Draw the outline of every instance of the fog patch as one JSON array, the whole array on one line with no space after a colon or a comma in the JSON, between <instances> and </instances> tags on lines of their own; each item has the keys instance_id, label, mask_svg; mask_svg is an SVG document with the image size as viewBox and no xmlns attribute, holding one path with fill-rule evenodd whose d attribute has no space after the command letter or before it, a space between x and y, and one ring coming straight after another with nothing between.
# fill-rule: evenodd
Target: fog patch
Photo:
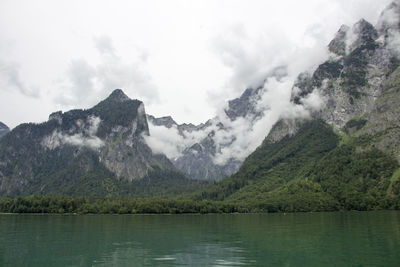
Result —
<instances>
[{"instance_id":1,"label":"fog patch","mask_svg":"<svg viewBox=\"0 0 400 267\"><path fill-rule=\"evenodd\" d=\"M213 140L215 147L215 154L213 157L213 162L218 165L224 165L231 160L244 161L247 156L253 152L260 145L276 122L281 119L310 118L313 111L320 110L324 105L324 97L320 95L319 88L315 88L312 92L300 100L301 105L297 105L290 101L292 90L297 90L293 86L295 80L294 76L289 77L268 77L258 95L252 96L251 101L255 108L255 113L250 112L245 117L236 117L233 121L226 115L227 104L220 109L216 117L208 122L208 126L204 127L200 130L188 131L179 131L178 126L174 125L168 128L164 126L158 126L154 125L149 121L150 136L144 136L147 143L151 148L154 153L164 154L169 158L174 160L180 157L185 150L197 143L199 143L207 137ZM326 82L322 82L322 86L326 86Z\"/></svg>"},{"instance_id":2,"label":"fog patch","mask_svg":"<svg viewBox=\"0 0 400 267\"><path fill-rule=\"evenodd\" d=\"M86 123L78 124L81 128L81 132L71 135L63 133L58 130L53 131L53 132L50 136L46 136L43 140L42 145L50 149L54 149L65 144L70 145L81 147L87 147L96 150L104 146L104 142L98 137L96 135L100 122L101 124L101 120L99 117L91 116L87 118Z\"/></svg>"},{"instance_id":3,"label":"fog patch","mask_svg":"<svg viewBox=\"0 0 400 267\"><path fill-rule=\"evenodd\" d=\"M312 111L319 110L323 105L324 101L316 89L312 93L302 100L302 105L296 105L290 101L291 92L293 87L293 80L288 78L280 80L272 77L267 80L261 92L262 96L256 104L256 108L263 115L256 117L252 114L232 121L226 116L220 115L220 119L224 126L224 129L216 132L214 138L218 151L214 158L214 163L220 165L224 165L231 159L242 161L260 145L276 122L282 118L290 119L303 118L309 118Z\"/></svg>"},{"instance_id":4,"label":"fog patch","mask_svg":"<svg viewBox=\"0 0 400 267\"><path fill-rule=\"evenodd\" d=\"M168 158L173 160L181 156L183 151L194 144L199 142L207 136L208 132L207 130L191 131L179 131L177 126L175 125L169 128L161 125L155 125L149 121L148 122L150 136L143 135L146 142L152 150L153 154L165 154Z\"/></svg>"},{"instance_id":5,"label":"fog patch","mask_svg":"<svg viewBox=\"0 0 400 267\"><path fill-rule=\"evenodd\" d=\"M388 48L393 51L398 58L400 58L400 0L392 4L385 10L382 13L380 20L377 25L378 29L384 32L386 36L386 43Z\"/></svg>"}]
</instances>

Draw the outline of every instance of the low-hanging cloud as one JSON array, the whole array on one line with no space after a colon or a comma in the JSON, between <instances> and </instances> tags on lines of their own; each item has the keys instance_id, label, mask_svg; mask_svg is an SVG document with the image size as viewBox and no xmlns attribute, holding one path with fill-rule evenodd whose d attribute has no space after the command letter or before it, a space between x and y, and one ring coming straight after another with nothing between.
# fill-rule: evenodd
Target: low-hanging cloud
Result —
<instances>
[{"instance_id":1,"label":"low-hanging cloud","mask_svg":"<svg viewBox=\"0 0 400 267\"><path fill-rule=\"evenodd\" d=\"M231 159L242 161L260 145L275 123L282 118L290 119L299 118L305 118L309 117L311 111L320 109L324 103L322 97L318 94L316 90L305 99L301 105L296 105L290 102L291 91L293 86L293 80L288 78L279 80L273 77L266 80L261 94L261 98L257 101L256 106L258 110L262 114L259 118L251 114L245 117L241 117L233 121L221 114L223 118L222 122L226 129L215 133L214 140L217 146L217 153L214 158L214 163L221 165L225 164Z\"/></svg>"},{"instance_id":2,"label":"low-hanging cloud","mask_svg":"<svg viewBox=\"0 0 400 267\"><path fill-rule=\"evenodd\" d=\"M240 117L233 121L228 118L224 111L227 107L220 108L218 119L224 125L224 129L217 131L214 137L214 141L217 147L217 152L214 158L214 163L221 165L225 164L231 159L242 161L261 144L274 124L282 118L310 117L310 111L319 109L323 104L323 100L316 90L306 98L302 100L302 105L295 105L289 101L294 83L300 73L305 71L313 72L317 66L330 57L326 44L320 36L317 27L307 31L303 45L295 45L289 39L277 32L269 32L268 38L260 38L257 45L248 42L244 27L232 31L230 38L225 36L218 40L217 46L221 51L222 59L232 70L231 85L239 85L238 89L263 87L259 93L260 97L254 104L261 116L255 117L253 113L245 117ZM282 65L285 72L275 73L274 69Z\"/></svg>"},{"instance_id":3,"label":"low-hanging cloud","mask_svg":"<svg viewBox=\"0 0 400 267\"><path fill-rule=\"evenodd\" d=\"M87 147L96 150L104 146L104 142L98 137L96 135L101 120L99 117L91 116L87 118L86 124L85 122L79 123L79 127L83 130L81 132L71 135L66 134L56 130L50 135L44 138L42 142L42 145L50 149L54 149L58 147L66 144L81 147Z\"/></svg>"},{"instance_id":4,"label":"low-hanging cloud","mask_svg":"<svg viewBox=\"0 0 400 267\"><path fill-rule=\"evenodd\" d=\"M290 102L291 93L294 81L289 78L278 79L274 77L268 78L259 94L260 98L254 99L254 104L258 115L252 113L248 114L244 117L238 117L232 121L222 108L218 115L210 121L208 126L196 131L184 131L180 132L176 124L169 128L162 126L157 126L149 122L150 136L144 136L147 143L151 148L154 153L161 153L173 160L179 158L184 150L201 141L208 136L213 139L216 150L213 160L216 165L224 165L230 160L242 161L259 146L275 123L282 118L289 119L309 117L312 111L320 109L323 105L323 98L316 89L306 97L302 99L302 105L296 105Z\"/></svg>"},{"instance_id":5,"label":"low-hanging cloud","mask_svg":"<svg viewBox=\"0 0 400 267\"><path fill-rule=\"evenodd\" d=\"M383 11L377 26L378 30L383 31L387 35L386 37L387 47L394 52L397 57L400 58L400 1L393 1L393 4Z\"/></svg>"},{"instance_id":6,"label":"low-hanging cloud","mask_svg":"<svg viewBox=\"0 0 400 267\"><path fill-rule=\"evenodd\" d=\"M196 143L200 142L208 134L208 130L192 131L184 131L180 132L175 124L172 127L168 128L164 126L158 126L153 124L149 120L149 128L150 136L144 136L146 142L151 148L153 153L158 154L164 154L171 159L175 159L182 155L182 152L187 148Z\"/></svg>"}]
</instances>

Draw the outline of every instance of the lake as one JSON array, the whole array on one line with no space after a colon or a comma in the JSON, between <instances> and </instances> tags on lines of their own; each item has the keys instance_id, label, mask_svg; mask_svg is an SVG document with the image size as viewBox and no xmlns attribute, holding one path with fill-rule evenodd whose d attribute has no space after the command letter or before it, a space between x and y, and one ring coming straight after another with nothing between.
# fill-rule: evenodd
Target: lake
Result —
<instances>
[{"instance_id":1,"label":"lake","mask_svg":"<svg viewBox=\"0 0 400 267\"><path fill-rule=\"evenodd\" d=\"M269 214L196 215L84 215L80 216L68 215L0 215L0 266L400 266L400 211L380 211L378 212L343 212L321 213Z\"/></svg>"}]
</instances>

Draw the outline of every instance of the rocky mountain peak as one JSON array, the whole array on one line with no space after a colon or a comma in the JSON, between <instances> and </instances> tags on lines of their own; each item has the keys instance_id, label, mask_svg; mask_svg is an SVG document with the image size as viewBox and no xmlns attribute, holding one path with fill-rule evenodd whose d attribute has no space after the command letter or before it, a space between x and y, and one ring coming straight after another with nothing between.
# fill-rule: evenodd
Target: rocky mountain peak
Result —
<instances>
[{"instance_id":1,"label":"rocky mountain peak","mask_svg":"<svg viewBox=\"0 0 400 267\"><path fill-rule=\"evenodd\" d=\"M328 47L330 52L334 53L338 55L344 56L346 52L346 36L348 32L350 29L350 27L346 25L342 25L339 30L336 34L335 38L329 43Z\"/></svg>"},{"instance_id":2,"label":"rocky mountain peak","mask_svg":"<svg viewBox=\"0 0 400 267\"><path fill-rule=\"evenodd\" d=\"M68 190L72 178L79 188L87 186L95 188L103 188L121 181L125 182L142 179L155 171L171 171L175 169L172 164L164 155L154 155L144 139L149 133L144 104L138 100L130 99L119 89L112 92L110 96L93 107L88 109L77 109L64 112L59 111L52 113L49 117L49 121L38 124L24 124L17 127L4 138L0 138L0 195L16 195L22 192L28 194L33 190L37 192L47 192L46 185L55 188L55 183ZM33 189L29 186L33 183L41 186ZM76 194L76 191L67 191L71 194ZM3 128L8 131L8 126Z\"/></svg>"},{"instance_id":3,"label":"rocky mountain peak","mask_svg":"<svg viewBox=\"0 0 400 267\"><path fill-rule=\"evenodd\" d=\"M388 86L386 82L398 79L399 60L397 52L398 46L396 42L398 34L400 15L399 0L388 6L382 14L376 28L364 19L359 20L352 28L344 25L340 28L335 37L329 44L329 50L341 57L332 57L318 67L312 75L305 73L300 75L295 83L293 88L291 101L298 105L302 105L302 99L315 89L325 102L321 110L312 114L312 118L319 118L330 124L337 130L359 122L357 130L361 129L364 125L379 125L379 127L365 127L365 132L378 132L374 147L381 147L383 151L389 152L399 158L394 152L398 148L398 143L390 141L397 133L391 132L391 127L398 124L397 119L398 105L394 103L398 97L395 92L388 89L397 86ZM286 120L278 122L269 133L267 140L273 143L279 141L285 136L291 135L297 131L302 123L300 119L293 121ZM384 109L390 110L390 114L383 114L388 117L384 119L376 119L382 114ZM388 139L381 138L383 136Z\"/></svg>"},{"instance_id":4,"label":"rocky mountain peak","mask_svg":"<svg viewBox=\"0 0 400 267\"><path fill-rule=\"evenodd\" d=\"M55 120L59 122L60 124L62 121L62 111L56 111L58 112L54 112L49 115L49 120L48 118L49 122L51 120Z\"/></svg>"},{"instance_id":5,"label":"rocky mountain peak","mask_svg":"<svg viewBox=\"0 0 400 267\"><path fill-rule=\"evenodd\" d=\"M120 89L115 89L106 100L111 101L117 102L121 102L129 100L132 100Z\"/></svg>"},{"instance_id":6,"label":"rocky mountain peak","mask_svg":"<svg viewBox=\"0 0 400 267\"><path fill-rule=\"evenodd\" d=\"M373 25L364 19L360 19L357 23L354 24L352 28L351 28L346 25L342 25L336 34L335 38L328 44L329 51L338 55L343 56L349 53L356 48L362 45L366 45L371 44L378 38L378 32Z\"/></svg>"},{"instance_id":7,"label":"rocky mountain peak","mask_svg":"<svg viewBox=\"0 0 400 267\"><path fill-rule=\"evenodd\" d=\"M348 48L351 51L356 48L361 46L362 45L367 45L373 44L378 37L378 33L374 26L370 23L364 19L360 19L352 28L351 31L348 31L347 36L347 44Z\"/></svg>"},{"instance_id":8,"label":"rocky mountain peak","mask_svg":"<svg viewBox=\"0 0 400 267\"><path fill-rule=\"evenodd\" d=\"M376 30L373 25L364 19L363 18L354 24L353 29L354 32L360 35L360 37L365 37L363 38L370 37L371 35L375 35L376 37Z\"/></svg>"},{"instance_id":9,"label":"rocky mountain peak","mask_svg":"<svg viewBox=\"0 0 400 267\"><path fill-rule=\"evenodd\" d=\"M225 111L226 115L233 121L237 119L235 118L241 117L245 117L250 113L254 114L258 113L255 109L255 102L260 99L258 94L262 87L260 87L256 89L250 88L246 89L240 97L232 100L228 101L228 107Z\"/></svg>"},{"instance_id":10,"label":"rocky mountain peak","mask_svg":"<svg viewBox=\"0 0 400 267\"><path fill-rule=\"evenodd\" d=\"M177 125L177 124L171 116L166 116L158 118L155 117L151 115L147 115L147 119L154 125L159 126L164 126L168 128L170 128L175 125L176 127Z\"/></svg>"}]
</instances>

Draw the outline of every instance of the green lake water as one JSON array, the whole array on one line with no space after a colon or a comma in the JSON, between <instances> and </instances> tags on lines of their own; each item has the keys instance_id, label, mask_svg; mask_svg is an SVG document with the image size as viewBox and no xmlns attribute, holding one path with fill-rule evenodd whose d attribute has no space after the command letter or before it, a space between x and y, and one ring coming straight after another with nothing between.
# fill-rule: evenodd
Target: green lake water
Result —
<instances>
[{"instance_id":1,"label":"green lake water","mask_svg":"<svg viewBox=\"0 0 400 267\"><path fill-rule=\"evenodd\" d=\"M83 216L41 215L0 215L0 266L400 266L400 211L381 211L379 212L353 212L273 214L201 215L87 215Z\"/></svg>"}]
</instances>

